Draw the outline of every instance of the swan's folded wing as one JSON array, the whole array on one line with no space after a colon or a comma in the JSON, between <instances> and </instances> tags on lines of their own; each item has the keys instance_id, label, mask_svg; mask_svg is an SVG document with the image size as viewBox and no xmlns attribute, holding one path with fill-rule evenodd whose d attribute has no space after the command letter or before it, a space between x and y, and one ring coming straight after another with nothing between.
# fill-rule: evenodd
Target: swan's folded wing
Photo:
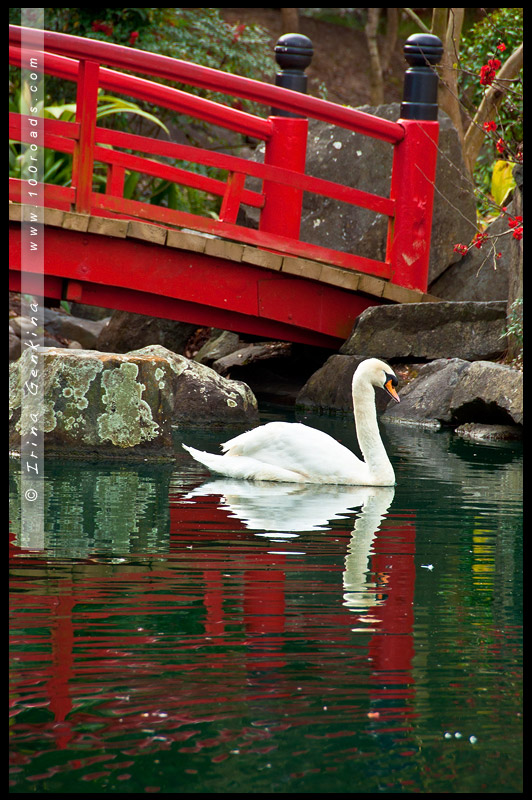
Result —
<instances>
[{"instance_id":1,"label":"swan's folded wing","mask_svg":"<svg viewBox=\"0 0 532 800\"><path fill-rule=\"evenodd\" d=\"M281 481L293 483L303 481L302 477L296 472L252 458L245 456L218 455L198 450L182 443L183 448L188 451L195 460L203 464L212 471L233 478L272 481Z\"/></svg>"},{"instance_id":2,"label":"swan's folded wing","mask_svg":"<svg viewBox=\"0 0 532 800\"><path fill-rule=\"evenodd\" d=\"M267 464L273 465L299 473L305 477L322 476L325 482L331 477L340 479L363 465L351 451L323 432L299 423L272 422L236 437L223 444L222 448L227 455L253 458Z\"/></svg>"}]
</instances>

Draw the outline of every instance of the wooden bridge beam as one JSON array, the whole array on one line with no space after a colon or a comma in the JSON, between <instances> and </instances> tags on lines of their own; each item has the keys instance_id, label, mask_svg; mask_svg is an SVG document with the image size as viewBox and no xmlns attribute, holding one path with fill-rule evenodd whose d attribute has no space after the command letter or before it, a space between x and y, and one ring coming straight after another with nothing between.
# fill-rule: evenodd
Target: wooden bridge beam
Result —
<instances>
[{"instance_id":1,"label":"wooden bridge beam","mask_svg":"<svg viewBox=\"0 0 532 800\"><path fill-rule=\"evenodd\" d=\"M259 336L335 348L347 338L358 315L369 306L389 301L412 302L436 299L417 291L408 290L378 278L318 262L287 256L236 242L133 220L123 220L45 209L43 231L39 238L45 254L45 289L47 296L226 329ZM20 285L22 207L10 203L10 288L17 291Z\"/></svg>"},{"instance_id":2,"label":"wooden bridge beam","mask_svg":"<svg viewBox=\"0 0 532 800\"><path fill-rule=\"evenodd\" d=\"M45 290L49 296L110 308L118 308L148 315L237 331L267 338L276 338L336 349L349 334L355 319L366 307L375 304L375 300L355 295L345 290L241 262L237 263L228 259L139 241L46 227L44 232L45 266ZM10 289L20 289L20 226L10 226Z\"/></svg>"}]
</instances>

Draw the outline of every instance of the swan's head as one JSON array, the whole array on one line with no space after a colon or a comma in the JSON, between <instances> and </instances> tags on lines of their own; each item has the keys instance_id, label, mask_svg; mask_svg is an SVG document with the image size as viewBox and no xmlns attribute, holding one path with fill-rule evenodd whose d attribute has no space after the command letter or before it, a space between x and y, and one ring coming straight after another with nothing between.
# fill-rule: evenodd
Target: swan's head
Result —
<instances>
[{"instance_id":1,"label":"swan's head","mask_svg":"<svg viewBox=\"0 0 532 800\"><path fill-rule=\"evenodd\" d=\"M375 358L371 358L360 363L356 370L353 379L353 385L360 380L364 380L374 386L384 389L389 396L396 402L401 402L397 393L396 388L398 384L398 380L392 369L384 362Z\"/></svg>"}]
</instances>

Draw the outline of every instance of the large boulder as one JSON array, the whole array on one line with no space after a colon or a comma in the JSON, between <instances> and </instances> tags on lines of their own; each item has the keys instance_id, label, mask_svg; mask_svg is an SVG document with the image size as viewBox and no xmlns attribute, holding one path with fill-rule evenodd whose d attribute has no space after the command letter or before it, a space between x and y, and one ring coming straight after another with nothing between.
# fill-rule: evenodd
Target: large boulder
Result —
<instances>
[{"instance_id":1,"label":"large boulder","mask_svg":"<svg viewBox=\"0 0 532 800\"><path fill-rule=\"evenodd\" d=\"M69 350L57 348L39 348L38 352L27 348L19 360L10 366L10 447L17 452L22 437L28 436L33 426L42 431L46 456L97 458L171 458L173 454L171 427L171 397L161 389L160 383L167 368L161 358L157 364L150 356L131 357L85 350Z\"/></svg>"},{"instance_id":2,"label":"large boulder","mask_svg":"<svg viewBox=\"0 0 532 800\"><path fill-rule=\"evenodd\" d=\"M22 341L29 338L33 342L36 332L40 335L40 342L42 346L63 347L70 347L80 349L93 349L100 333L107 323L107 319L93 320L79 317L49 308L44 308L42 314L42 326L37 330L31 318L21 315L10 317L10 350L9 361L16 360L20 355L22 349Z\"/></svg>"},{"instance_id":3,"label":"large boulder","mask_svg":"<svg viewBox=\"0 0 532 800\"><path fill-rule=\"evenodd\" d=\"M486 229L489 239L479 248L473 247L457 262L450 265L448 269L429 285L429 291L437 297L450 300L507 300L511 302L522 295L522 266L523 262L522 241L509 235L508 221L510 217L523 215L522 201L523 165L515 165L513 172L516 185L511 201L507 206L507 213L496 218ZM461 240L457 239L456 243L468 244L471 240L471 235Z\"/></svg>"},{"instance_id":4,"label":"large boulder","mask_svg":"<svg viewBox=\"0 0 532 800\"><path fill-rule=\"evenodd\" d=\"M409 381L399 385L400 404L393 403L384 392L376 391L375 396L377 409L385 420L419 425L437 429L443 426L455 427L469 423L480 423L486 425L509 426L520 429L523 421L523 407L522 372L505 365L484 361L471 362L458 358L442 358L423 364L412 364L408 370L404 364L398 375L409 374ZM352 412L351 379L357 366L365 357L345 355L333 355L310 378L297 396L297 405L300 410L311 412Z\"/></svg>"},{"instance_id":5,"label":"large boulder","mask_svg":"<svg viewBox=\"0 0 532 800\"><path fill-rule=\"evenodd\" d=\"M416 424L437 429L444 425L451 425L453 420L452 405L452 400L455 389L462 377L464 372L469 368L470 362L457 358L442 358L420 366L414 378L405 387L399 386L400 403L397 410L388 408L385 415L387 419Z\"/></svg>"},{"instance_id":6,"label":"large boulder","mask_svg":"<svg viewBox=\"0 0 532 800\"><path fill-rule=\"evenodd\" d=\"M366 357L336 354L329 357L323 366L311 375L298 394L296 400L296 406L302 410L314 413L333 412L352 413L353 409L352 388L351 389L353 375L357 367ZM391 399L383 392L377 391L376 396L377 411L381 411L386 408Z\"/></svg>"},{"instance_id":7,"label":"large boulder","mask_svg":"<svg viewBox=\"0 0 532 800\"><path fill-rule=\"evenodd\" d=\"M451 265L462 258L454 251L454 244L462 241L469 242L476 228L476 202L464 164L458 135L448 115L440 111L439 153L436 173L429 278L431 283ZM378 195L389 196L393 154L393 146L382 141L319 121L310 120L309 128L306 168L307 174L339 183ZM301 237L304 241L374 259L385 261L388 218L365 209L330 200L322 196L305 193L301 225ZM393 103L375 107L363 106L358 110L393 121L400 119L400 104ZM257 226L258 216L257 210L245 208L238 221ZM260 148L255 156L255 160L263 160L264 149ZM256 183L249 181L250 188L256 188Z\"/></svg>"},{"instance_id":8,"label":"large boulder","mask_svg":"<svg viewBox=\"0 0 532 800\"><path fill-rule=\"evenodd\" d=\"M461 423L472 421L509 423L519 425L523 424L523 373L504 364L482 361L477 361L469 366L456 386L451 401L451 412L455 421Z\"/></svg>"},{"instance_id":9,"label":"large boulder","mask_svg":"<svg viewBox=\"0 0 532 800\"><path fill-rule=\"evenodd\" d=\"M357 318L351 334L340 350L341 354L360 355L387 359L414 360L430 360L442 358L461 358L469 361L494 359L500 357L506 349L506 303L502 301L485 302L451 302L400 304L370 307Z\"/></svg>"},{"instance_id":10,"label":"large boulder","mask_svg":"<svg viewBox=\"0 0 532 800\"><path fill-rule=\"evenodd\" d=\"M511 240L507 235L500 235L508 231L507 219L502 217L497 219L487 227L486 232L490 237L499 237L494 245L490 242L486 243L480 248L472 247L465 256L461 256L459 261L453 263L429 285L429 292L437 297L447 300L466 301L506 300L509 292L509 273L513 256ZM469 244L475 231L471 230L468 236L461 240L457 238L455 243Z\"/></svg>"},{"instance_id":11,"label":"large boulder","mask_svg":"<svg viewBox=\"0 0 532 800\"><path fill-rule=\"evenodd\" d=\"M116 310L101 331L95 345L96 349L106 352L126 353L136 349L151 345L160 345L175 353L184 354L187 341L196 329L197 325L148 316L120 310Z\"/></svg>"},{"instance_id":12,"label":"large boulder","mask_svg":"<svg viewBox=\"0 0 532 800\"><path fill-rule=\"evenodd\" d=\"M497 425L508 425L521 426L523 422L523 373L503 364L484 361L469 362L461 359L437 359L420 367L417 377L400 390L401 403L394 407L389 406L385 412L385 419L425 425L438 428L442 425L456 427L470 422Z\"/></svg>"},{"instance_id":13,"label":"large boulder","mask_svg":"<svg viewBox=\"0 0 532 800\"><path fill-rule=\"evenodd\" d=\"M196 353L194 360L207 365L225 377L245 382L251 387L257 398L269 402L292 405L301 387L312 373L321 365L330 351L305 345L276 341L247 342L234 332L213 330L210 338Z\"/></svg>"},{"instance_id":14,"label":"large boulder","mask_svg":"<svg viewBox=\"0 0 532 800\"><path fill-rule=\"evenodd\" d=\"M241 424L257 421L257 403L249 387L239 382L226 380L212 370L158 346L152 346L126 355L83 350L72 351L56 348L26 349L19 360L10 365L10 448L15 451L20 449L21 436L27 436L34 426L43 431L46 456L76 457L169 459L173 457L172 425L219 422Z\"/></svg>"},{"instance_id":15,"label":"large boulder","mask_svg":"<svg viewBox=\"0 0 532 800\"><path fill-rule=\"evenodd\" d=\"M96 347L96 343L101 331L106 325L109 317L98 320L93 320L79 317L49 308L44 308L43 313L44 323L44 327L46 331L54 336L58 336L63 339L77 341L83 349L92 349Z\"/></svg>"},{"instance_id":16,"label":"large boulder","mask_svg":"<svg viewBox=\"0 0 532 800\"><path fill-rule=\"evenodd\" d=\"M163 388L172 399L172 424L177 426L202 424L248 425L258 423L258 410L256 398L247 384L237 380L230 380L220 375L213 369L177 354L173 353L158 345L152 345L127 354L132 355L152 356L156 360L162 356L169 365L162 380Z\"/></svg>"}]
</instances>

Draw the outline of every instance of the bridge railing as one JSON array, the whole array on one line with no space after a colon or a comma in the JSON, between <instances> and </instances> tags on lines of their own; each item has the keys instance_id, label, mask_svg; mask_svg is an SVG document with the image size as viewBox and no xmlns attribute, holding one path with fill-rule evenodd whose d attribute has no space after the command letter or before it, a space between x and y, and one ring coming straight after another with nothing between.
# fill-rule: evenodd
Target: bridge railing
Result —
<instances>
[{"instance_id":1,"label":"bridge railing","mask_svg":"<svg viewBox=\"0 0 532 800\"><path fill-rule=\"evenodd\" d=\"M409 38L404 52L412 67L406 72L402 120L393 122L288 89L137 49L58 33L10 26L10 63L22 66L38 63L41 72L77 83L76 122L39 118L40 146L73 155L71 186L44 185L44 205L80 213L140 219L170 226L186 227L297 256L310 258L381 277L406 287L426 291L438 132L436 94L437 78L430 65L437 62L439 39L425 35ZM98 92L100 88L140 99L264 141L265 156L263 164L227 154L97 126ZM383 197L305 174L305 164L308 116L391 143L394 149L390 196ZM385 262L310 244L299 239L303 192L310 192L386 215L389 220ZM139 172L221 196L221 208L218 220L123 197L126 171ZM267 119L129 73L138 72L157 78L204 88L274 107ZM36 119L13 112L10 116L10 139L21 142L34 142ZM161 162L152 156L213 167L228 172L225 181ZM258 231L236 224L241 203L261 210ZM94 163L106 164L107 179L105 193L93 191ZM10 178L10 199L20 202L23 180ZM252 191L244 186L247 175L262 180L262 191Z\"/></svg>"}]
</instances>

